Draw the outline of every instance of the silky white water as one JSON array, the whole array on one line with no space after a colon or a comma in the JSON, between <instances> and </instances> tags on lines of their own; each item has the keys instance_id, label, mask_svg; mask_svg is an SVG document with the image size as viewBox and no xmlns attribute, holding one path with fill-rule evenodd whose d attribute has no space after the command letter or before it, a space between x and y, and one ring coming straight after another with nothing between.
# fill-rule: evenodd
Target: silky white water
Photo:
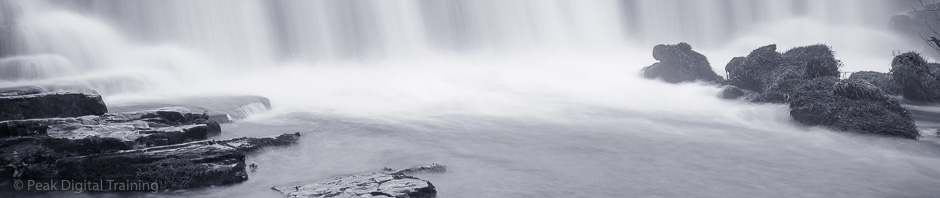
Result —
<instances>
[{"instance_id":1,"label":"silky white water","mask_svg":"<svg viewBox=\"0 0 940 198\"><path fill-rule=\"evenodd\" d=\"M920 50L919 46L886 30L889 17L907 7L896 1L741 1L729 0L685 1L558 1L442 0L386 1L0 1L0 19L9 21L15 43L3 61L35 60L36 76L0 79L0 85L79 84L97 89L109 105L131 104L146 99L225 94L261 95L270 98L274 109L224 127L221 139L240 136L270 135L298 131L305 134L298 145L266 150L247 159L261 167L245 182L236 185L156 193L83 193L78 196L280 196L268 187L316 182L333 176L433 162L448 165L448 174L418 176L437 185L440 197L928 197L940 194L940 148L934 143L855 135L795 124L783 105L761 105L717 99L718 88L702 84L669 84L639 77L640 69L655 62L650 53L654 44L686 42L708 57L714 70L722 75L727 61L766 44L777 44L779 50L819 43L830 45L844 64L843 71L888 71L894 51Z\"/></svg>"}]
</instances>

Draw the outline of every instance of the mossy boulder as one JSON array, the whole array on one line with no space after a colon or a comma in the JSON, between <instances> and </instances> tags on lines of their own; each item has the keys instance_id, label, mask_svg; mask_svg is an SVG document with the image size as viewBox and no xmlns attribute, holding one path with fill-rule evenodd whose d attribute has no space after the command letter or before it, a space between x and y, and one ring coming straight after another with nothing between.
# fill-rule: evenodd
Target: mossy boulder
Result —
<instances>
[{"instance_id":1,"label":"mossy boulder","mask_svg":"<svg viewBox=\"0 0 940 198\"><path fill-rule=\"evenodd\" d=\"M810 80L802 84L795 93L789 106L791 116L798 122L813 126L826 126L838 130L905 138L916 139L919 135L909 112L896 100L889 97L876 86L864 81L856 80L840 80L834 77L823 77Z\"/></svg>"},{"instance_id":2,"label":"mossy boulder","mask_svg":"<svg viewBox=\"0 0 940 198\"><path fill-rule=\"evenodd\" d=\"M919 136L910 113L901 106L899 102L886 94L880 87L887 89L897 89L890 75L873 72L859 72L851 79L839 80L841 62L835 58L832 50L826 45L814 45L794 48L782 53L776 52L776 45L767 45L752 51L749 55L732 59L726 66L728 77L727 85L722 92L722 98L744 98L750 101L760 103L789 103L791 117L797 122L812 126L824 126L837 130L904 138L915 139ZM915 59L914 63L909 65L916 65L922 63Z\"/></svg>"},{"instance_id":3,"label":"mossy boulder","mask_svg":"<svg viewBox=\"0 0 940 198\"><path fill-rule=\"evenodd\" d=\"M715 82L719 82L723 81L722 77L718 76L712 69L706 57L698 52L693 51L690 45L686 43L680 43L675 45L666 45L664 44L656 45L653 50L653 57L660 62L643 68L642 72L644 77L652 79L660 79L667 82L674 83L691 82L696 81Z\"/></svg>"},{"instance_id":4,"label":"mossy boulder","mask_svg":"<svg viewBox=\"0 0 940 198\"><path fill-rule=\"evenodd\" d=\"M822 77L838 77L840 73L841 61L834 59L834 54L828 46L819 44L794 48L782 53L776 51L776 45L767 45L754 50L747 56L734 58L725 66L728 73L728 84L744 89L757 92L758 96L754 97L754 102L781 103L788 103L791 99L796 87L807 80Z\"/></svg>"},{"instance_id":5,"label":"mossy boulder","mask_svg":"<svg viewBox=\"0 0 940 198\"><path fill-rule=\"evenodd\" d=\"M895 82L891 74L871 71L861 71L859 72L852 73L848 79L853 80L865 81L874 85L880 89L887 94L892 95L901 95L901 89L899 85Z\"/></svg>"},{"instance_id":6,"label":"mossy boulder","mask_svg":"<svg viewBox=\"0 0 940 198\"><path fill-rule=\"evenodd\" d=\"M929 63L917 53L913 52L908 52L897 56L893 59L891 72L893 79L900 87L902 96L907 99L916 101L929 102L940 102L940 64L934 63Z\"/></svg>"}]
</instances>

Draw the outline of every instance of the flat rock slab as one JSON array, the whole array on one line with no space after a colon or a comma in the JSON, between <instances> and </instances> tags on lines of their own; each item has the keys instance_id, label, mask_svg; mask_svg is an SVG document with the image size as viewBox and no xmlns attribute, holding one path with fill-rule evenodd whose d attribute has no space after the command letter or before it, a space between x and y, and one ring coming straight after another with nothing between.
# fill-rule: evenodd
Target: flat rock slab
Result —
<instances>
[{"instance_id":1,"label":"flat rock slab","mask_svg":"<svg viewBox=\"0 0 940 198\"><path fill-rule=\"evenodd\" d=\"M200 124L154 128L142 128L138 125L130 124L96 125L64 124L50 126L47 132L48 137L74 140L90 138L108 138L117 140L134 148L139 148L176 144L207 139L209 128L206 124Z\"/></svg>"},{"instance_id":2,"label":"flat rock slab","mask_svg":"<svg viewBox=\"0 0 940 198\"><path fill-rule=\"evenodd\" d=\"M197 113L206 113L210 116L210 120L224 123L246 118L253 114L265 112L271 110L271 105L269 99L261 96L210 96L188 97L161 99L157 99L142 101L135 101L131 103L122 103L112 104L109 108L113 111L138 111L151 109L168 106L182 106L188 108Z\"/></svg>"},{"instance_id":3,"label":"flat rock slab","mask_svg":"<svg viewBox=\"0 0 940 198\"><path fill-rule=\"evenodd\" d=\"M342 197L384 197L407 198L425 198L436 197L437 192L435 186L427 180L423 180L413 176L406 175L404 174L423 173L442 173L447 171L443 166L436 164L420 166L395 171L395 170L386 169L380 172L347 176L335 177L330 181L299 186L273 187L272 189L280 192L286 197L319 197L323 198Z\"/></svg>"},{"instance_id":4,"label":"flat rock slab","mask_svg":"<svg viewBox=\"0 0 940 198\"><path fill-rule=\"evenodd\" d=\"M36 94L41 93L46 91L47 90L42 87L36 86L20 86L16 87L10 87L0 88L0 96L16 96L23 95Z\"/></svg>"},{"instance_id":5,"label":"flat rock slab","mask_svg":"<svg viewBox=\"0 0 940 198\"><path fill-rule=\"evenodd\" d=\"M54 161L30 165L25 172L24 177L44 179L103 180L153 182L159 183L160 189L172 189L229 184L247 180L245 157L246 153L268 146L279 146L293 144L299 139L300 133L275 136L239 138L227 140L207 140L174 145L91 155L60 158Z\"/></svg>"},{"instance_id":6,"label":"flat rock slab","mask_svg":"<svg viewBox=\"0 0 940 198\"><path fill-rule=\"evenodd\" d=\"M118 113L110 113L99 116L85 116L73 118L51 118L20 120L0 121L0 137L43 136L73 140L91 138L116 139L134 148L174 144L206 139L210 135L216 135L222 131L218 123L208 121L206 115L192 114L189 109L182 107L168 107L153 110Z\"/></svg>"},{"instance_id":7,"label":"flat rock slab","mask_svg":"<svg viewBox=\"0 0 940 198\"><path fill-rule=\"evenodd\" d=\"M5 88L0 95L0 121L42 118L71 117L90 115L101 115L107 113L108 109L105 105L100 95L93 90L87 89L47 92L41 92L34 87L20 87L18 88Z\"/></svg>"}]
</instances>

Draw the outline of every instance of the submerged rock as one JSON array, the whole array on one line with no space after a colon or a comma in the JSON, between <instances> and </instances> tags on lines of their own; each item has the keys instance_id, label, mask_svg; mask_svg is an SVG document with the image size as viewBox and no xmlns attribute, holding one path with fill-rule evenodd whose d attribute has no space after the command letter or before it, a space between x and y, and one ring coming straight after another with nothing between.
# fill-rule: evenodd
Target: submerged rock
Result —
<instances>
[{"instance_id":1,"label":"submerged rock","mask_svg":"<svg viewBox=\"0 0 940 198\"><path fill-rule=\"evenodd\" d=\"M782 54L776 51L776 45L768 45L752 51L747 57L735 57L725 66L728 73L728 84L747 90L753 91L758 94L753 100L757 102L780 103L788 103L792 98L796 87L808 80L821 77L836 77L840 75L839 69L841 62L835 59L833 53L827 45L813 45L794 48Z\"/></svg>"},{"instance_id":2,"label":"submerged rock","mask_svg":"<svg viewBox=\"0 0 940 198\"><path fill-rule=\"evenodd\" d=\"M427 198L436 197L437 192L435 186L427 180L423 180L406 174L423 173L441 173L446 172L445 167L437 164L432 164L399 170L391 170L387 169L380 172L347 176L337 177L332 180L327 182L298 186L276 187L271 188L280 192L286 197L319 197L323 198L342 197L384 197L407 198Z\"/></svg>"},{"instance_id":3,"label":"submerged rock","mask_svg":"<svg viewBox=\"0 0 940 198\"><path fill-rule=\"evenodd\" d=\"M859 72L852 73L848 79L853 80L865 81L874 85L883 91L887 94L892 95L901 95L901 89L899 85L894 81L892 75L887 73L883 73L871 71L861 71Z\"/></svg>"},{"instance_id":4,"label":"submerged rock","mask_svg":"<svg viewBox=\"0 0 940 198\"><path fill-rule=\"evenodd\" d=\"M39 118L73 117L89 115L101 115L108 112L108 110L99 94L93 90L84 89L80 90L59 91L36 93L34 89L13 89L14 91L7 90L7 95L0 95L0 113L0 121L7 120L15 120Z\"/></svg>"},{"instance_id":5,"label":"submerged rock","mask_svg":"<svg viewBox=\"0 0 940 198\"><path fill-rule=\"evenodd\" d=\"M661 44L654 47L653 52L653 57L660 62L643 68L642 72L644 77L652 79L660 79L664 81L672 83L691 82L695 81L718 82L724 80L714 72L705 56L697 52L693 51L690 45L686 43L681 43L674 45L667 45Z\"/></svg>"},{"instance_id":6,"label":"submerged rock","mask_svg":"<svg viewBox=\"0 0 940 198\"><path fill-rule=\"evenodd\" d=\"M90 155L60 158L29 165L23 176L38 179L64 179L97 181L102 180L152 182L158 182L160 189L183 188L228 184L247 180L247 175L245 161L245 153L269 146L279 146L293 144L298 140L300 133L275 136L250 138L238 138L227 140L207 140L174 145L155 147L111 153L94 154Z\"/></svg>"},{"instance_id":7,"label":"submerged rock","mask_svg":"<svg viewBox=\"0 0 940 198\"><path fill-rule=\"evenodd\" d=\"M896 84L900 85L902 96L907 99L916 101L929 102L940 102L940 64L934 63L929 63L917 53L913 52L909 52L896 56L892 62L891 74Z\"/></svg>"},{"instance_id":8,"label":"submerged rock","mask_svg":"<svg viewBox=\"0 0 940 198\"><path fill-rule=\"evenodd\" d=\"M885 95L879 88L865 81L851 80L839 80L833 77L826 78L816 78L801 85L790 103L790 114L798 122L813 126L819 125L833 128L838 130L905 138L916 139L919 135L909 112L901 106L899 102Z\"/></svg>"}]
</instances>

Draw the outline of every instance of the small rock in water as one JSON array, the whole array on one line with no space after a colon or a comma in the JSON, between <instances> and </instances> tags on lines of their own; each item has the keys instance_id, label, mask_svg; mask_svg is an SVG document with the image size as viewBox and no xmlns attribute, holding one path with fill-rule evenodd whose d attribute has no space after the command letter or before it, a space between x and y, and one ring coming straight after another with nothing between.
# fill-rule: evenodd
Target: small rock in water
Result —
<instances>
[{"instance_id":1,"label":"small rock in water","mask_svg":"<svg viewBox=\"0 0 940 198\"><path fill-rule=\"evenodd\" d=\"M748 98L754 95L755 93L751 91L744 90L732 85L729 85L722 88L722 92L719 95L720 98L725 99L731 99Z\"/></svg>"},{"instance_id":2,"label":"small rock in water","mask_svg":"<svg viewBox=\"0 0 940 198\"><path fill-rule=\"evenodd\" d=\"M428 181L411 176L405 174L424 173L442 173L446 172L446 167L438 164L429 164L395 171L385 167L381 172L338 177L326 182L299 186L273 187L271 188L280 192L286 197L318 197L323 198L346 197L384 197L407 198L425 198L436 197L437 192L435 186Z\"/></svg>"},{"instance_id":3,"label":"small rock in water","mask_svg":"<svg viewBox=\"0 0 940 198\"><path fill-rule=\"evenodd\" d=\"M404 174L406 175L420 173L446 173L447 171L445 166L435 163L430 164L415 166L411 168L403 169L396 171L392 172L394 173L399 174Z\"/></svg>"}]
</instances>

